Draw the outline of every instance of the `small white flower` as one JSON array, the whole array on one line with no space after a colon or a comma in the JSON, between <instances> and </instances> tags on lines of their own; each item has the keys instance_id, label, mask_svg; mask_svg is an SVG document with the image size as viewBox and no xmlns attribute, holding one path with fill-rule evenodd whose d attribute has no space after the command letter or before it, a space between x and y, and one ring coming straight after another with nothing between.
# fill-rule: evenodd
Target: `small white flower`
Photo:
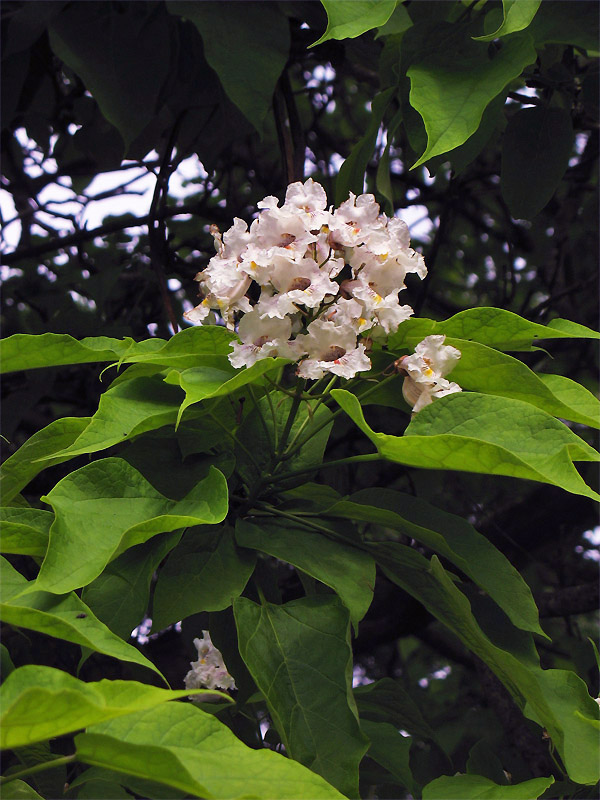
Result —
<instances>
[{"instance_id":1,"label":"small white flower","mask_svg":"<svg viewBox=\"0 0 600 800\"><path fill-rule=\"evenodd\" d=\"M229 690L237 688L233 678L226 669L221 652L213 645L208 631L202 631L202 639L198 638L193 640L198 653L198 660L190 663L191 669L183 679L187 690L200 688Z\"/></svg>"},{"instance_id":2,"label":"small white flower","mask_svg":"<svg viewBox=\"0 0 600 800\"><path fill-rule=\"evenodd\" d=\"M413 412L417 412L432 402L433 398L440 397L453 393L462 391L458 384L448 381L445 377L453 368L461 356L460 351L452 346L444 345L445 335L433 335L427 337L416 346L414 355L404 356L399 361L399 367L408 373L403 382L403 395L408 403L413 406Z\"/></svg>"}]
</instances>

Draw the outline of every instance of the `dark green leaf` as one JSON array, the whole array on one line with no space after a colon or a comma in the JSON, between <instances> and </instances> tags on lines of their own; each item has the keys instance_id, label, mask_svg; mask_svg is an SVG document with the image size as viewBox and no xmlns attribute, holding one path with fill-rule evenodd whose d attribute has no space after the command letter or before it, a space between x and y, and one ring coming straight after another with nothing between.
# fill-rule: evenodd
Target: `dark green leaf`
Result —
<instances>
[{"instance_id":1,"label":"dark green leaf","mask_svg":"<svg viewBox=\"0 0 600 800\"><path fill-rule=\"evenodd\" d=\"M37 556L44 557L47 547L50 527L53 521L53 514L42 510L30 508L8 507L0 509L0 552L7 553Z\"/></svg>"},{"instance_id":2,"label":"dark green leaf","mask_svg":"<svg viewBox=\"0 0 600 800\"><path fill-rule=\"evenodd\" d=\"M374 722L367 720L361 720L361 729L369 738L371 743L367 755L390 772L397 781L411 793L415 795L415 783L410 769L409 758L412 739L401 735L396 727L388 723L382 722Z\"/></svg>"},{"instance_id":3,"label":"dark green leaf","mask_svg":"<svg viewBox=\"0 0 600 800\"><path fill-rule=\"evenodd\" d=\"M330 587L336 592L349 611L352 622L356 625L364 616L372 601L375 578L374 562L367 554L352 546L351 542L333 541L324 535L301 526L275 520L264 519L254 524L240 519L236 526L236 540L242 546L251 548L287 562Z\"/></svg>"},{"instance_id":4,"label":"dark green leaf","mask_svg":"<svg viewBox=\"0 0 600 800\"><path fill-rule=\"evenodd\" d=\"M28 591L32 585L2 557L0 564L3 592L3 601L0 607L0 618L7 624L26 628L77 644L124 661L132 662L147 667L160 674L154 665L134 647L124 642L95 617L91 610L73 593L61 596L52 595L46 592Z\"/></svg>"},{"instance_id":5,"label":"dark green leaf","mask_svg":"<svg viewBox=\"0 0 600 800\"><path fill-rule=\"evenodd\" d=\"M245 598L238 598L234 604L240 651L259 688L265 696L270 713L289 755L324 777L350 797L358 797L358 765L368 745L358 725L355 703L351 693L352 652L349 643L349 614L336 597L312 596L289 602L282 606L267 604L259 606Z\"/></svg>"},{"instance_id":6,"label":"dark green leaf","mask_svg":"<svg viewBox=\"0 0 600 800\"><path fill-rule=\"evenodd\" d=\"M452 776L441 776L423 788L423 800L480 800L523 800L523 798L538 798L554 781L553 777L543 778L536 778L513 785L499 785L482 776L466 774L459 774Z\"/></svg>"},{"instance_id":7,"label":"dark green leaf","mask_svg":"<svg viewBox=\"0 0 600 800\"><path fill-rule=\"evenodd\" d=\"M249 551L235 546L232 528L226 526L218 528L208 527L193 528L186 533L182 541L172 552L160 572L154 593L153 610L153 629L158 630L198 612L222 610L231 605L233 599L241 594L254 568L255 558Z\"/></svg>"},{"instance_id":8,"label":"dark green leaf","mask_svg":"<svg viewBox=\"0 0 600 800\"><path fill-rule=\"evenodd\" d=\"M570 113L562 108L537 106L519 110L509 121L503 139L501 175L501 187L503 196L513 217L531 219L545 207L554 194L567 168L573 147L574 135Z\"/></svg>"},{"instance_id":9,"label":"dark green leaf","mask_svg":"<svg viewBox=\"0 0 600 800\"><path fill-rule=\"evenodd\" d=\"M249 1L242 3L195 3L170 1L166 4L169 11L192 21L202 37L206 60L216 72L228 96L259 132L271 104L274 91L279 77L287 62L290 40L288 19L276 6L270 6L267 14L262 3Z\"/></svg>"}]
</instances>

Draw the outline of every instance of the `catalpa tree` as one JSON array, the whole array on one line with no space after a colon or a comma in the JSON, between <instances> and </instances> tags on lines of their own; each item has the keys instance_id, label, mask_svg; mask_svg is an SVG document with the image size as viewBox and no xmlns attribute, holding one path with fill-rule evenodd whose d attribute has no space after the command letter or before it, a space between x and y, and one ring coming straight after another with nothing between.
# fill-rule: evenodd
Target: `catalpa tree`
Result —
<instances>
[{"instance_id":1,"label":"catalpa tree","mask_svg":"<svg viewBox=\"0 0 600 800\"><path fill-rule=\"evenodd\" d=\"M598 27L596 3L542 0L250 2L5 2L3 6L3 422L6 456L2 469L2 791L5 798L426 798L584 798L597 796L599 695L593 613L597 609L596 398Z\"/></svg>"}]
</instances>

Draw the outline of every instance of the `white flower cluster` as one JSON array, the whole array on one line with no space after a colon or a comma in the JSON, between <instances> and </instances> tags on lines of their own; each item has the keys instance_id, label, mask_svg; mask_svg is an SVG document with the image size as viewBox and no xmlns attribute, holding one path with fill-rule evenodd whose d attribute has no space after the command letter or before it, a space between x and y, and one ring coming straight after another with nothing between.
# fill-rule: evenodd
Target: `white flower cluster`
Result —
<instances>
[{"instance_id":1,"label":"white flower cluster","mask_svg":"<svg viewBox=\"0 0 600 800\"><path fill-rule=\"evenodd\" d=\"M406 373L403 384L402 390L404 398L413 408L413 412L417 412L432 402L433 398L440 397L461 391L461 387L456 383L448 381L445 377L453 368L461 356L461 352L452 346L444 345L445 335L432 335L427 337L415 347L415 353L409 356L404 356L396 362L398 370Z\"/></svg>"},{"instance_id":2,"label":"white flower cluster","mask_svg":"<svg viewBox=\"0 0 600 800\"><path fill-rule=\"evenodd\" d=\"M309 178L305 183L295 182L288 187L284 204L280 208L276 197L268 196L257 205L261 211L250 227L237 217L229 230L221 234L215 226L211 229L217 252L206 268L196 276L203 299L198 306L184 315L190 322L214 322L213 310L218 312L231 330L236 327L241 342L234 343L229 359L234 367L248 366L267 356L279 356L299 361L298 376L315 380L327 373L349 378L372 367L360 334L391 333L414 312L410 306L399 304L398 292L405 288L405 274L415 272L421 279L427 274L423 257L409 247L409 230L402 220L385 216L371 194L350 197L335 210L328 206L324 187ZM254 283L256 300L253 305L246 293Z\"/></svg>"},{"instance_id":3,"label":"white flower cluster","mask_svg":"<svg viewBox=\"0 0 600 800\"><path fill-rule=\"evenodd\" d=\"M226 669L221 652L213 645L208 631L204 629L202 639L198 638L193 640L198 653L198 660L190 664L192 668L186 675L184 679L186 690L202 688L230 690L236 688L234 680Z\"/></svg>"}]
</instances>

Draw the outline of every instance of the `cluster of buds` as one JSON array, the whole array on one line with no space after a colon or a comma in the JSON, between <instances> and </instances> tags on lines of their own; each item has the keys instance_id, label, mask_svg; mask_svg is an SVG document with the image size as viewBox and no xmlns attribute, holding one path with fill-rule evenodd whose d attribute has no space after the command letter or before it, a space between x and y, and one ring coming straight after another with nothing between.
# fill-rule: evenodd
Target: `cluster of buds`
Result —
<instances>
[{"instance_id":1,"label":"cluster of buds","mask_svg":"<svg viewBox=\"0 0 600 800\"><path fill-rule=\"evenodd\" d=\"M298 376L316 380L328 372L348 379L371 368L362 334L370 338L391 333L414 312L409 305L400 305L399 296L407 273L416 273L421 279L427 274L423 257L408 246L410 242L407 225L400 219L385 216L371 194L350 197L336 209L328 208L325 189L311 179L289 185L282 207L272 195L257 204L261 211L250 226L237 217L229 230L221 234L215 226L211 229L217 251L206 268L196 276L203 299L198 306L185 314L187 320L197 323L215 322L215 311L229 328L237 330L240 342L235 342L229 358L234 368L248 366L265 357L278 356L298 361Z\"/></svg>"},{"instance_id":2,"label":"cluster of buds","mask_svg":"<svg viewBox=\"0 0 600 800\"><path fill-rule=\"evenodd\" d=\"M185 687L189 690L202 688L227 690L236 688L233 677L229 674L225 666L221 652L213 645L209 632L204 629L202 638L193 639L198 653L198 660L190 663L191 669L184 678Z\"/></svg>"}]
</instances>

